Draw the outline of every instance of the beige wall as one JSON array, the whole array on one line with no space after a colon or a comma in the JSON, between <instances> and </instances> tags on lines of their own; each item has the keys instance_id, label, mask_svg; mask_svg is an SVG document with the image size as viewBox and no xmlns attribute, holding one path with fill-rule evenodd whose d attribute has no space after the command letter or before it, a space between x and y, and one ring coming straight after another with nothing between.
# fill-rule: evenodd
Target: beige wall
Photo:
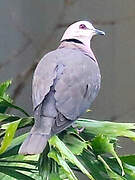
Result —
<instances>
[{"instance_id":1,"label":"beige wall","mask_svg":"<svg viewBox=\"0 0 135 180\"><path fill-rule=\"evenodd\" d=\"M31 79L34 67L34 65L42 55L43 52L47 52L57 47L62 34L67 26L66 25L78 20L88 19L94 22L95 26L105 31L107 36L94 38L92 46L100 65L102 76L102 87L99 95L91 108L93 113L87 113L85 117L100 119L106 119L115 121L134 122L135 120L135 51L135 0L81 0L35 0L1 0L0 5L0 81L12 78L14 79L14 84L10 90L10 91L14 97L16 104L21 106L29 112L32 113L31 99ZM129 150L132 151L134 150L129 145Z\"/></svg>"}]
</instances>

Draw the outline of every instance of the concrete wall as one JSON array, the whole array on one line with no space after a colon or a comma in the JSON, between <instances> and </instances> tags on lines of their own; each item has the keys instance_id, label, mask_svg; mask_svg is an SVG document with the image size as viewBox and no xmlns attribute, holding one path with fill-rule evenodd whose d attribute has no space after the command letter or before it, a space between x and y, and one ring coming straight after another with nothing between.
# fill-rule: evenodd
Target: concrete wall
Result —
<instances>
[{"instance_id":1,"label":"concrete wall","mask_svg":"<svg viewBox=\"0 0 135 180\"><path fill-rule=\"evenodd\" d=\"M31 95L31 78L36 64L44 53L56 48L62 35L68 24L80 20L91 20L95 25L97 27L105 31L107 36L103 37L97 37L93 39L92 46L100 65L102 76L102 87L99 95L91 108L93 112L83 115L86 117L98 119L108 119L114 121L135 122L135 98L134 94L135 90L135 39L134 35L135 33L135 12L134 10L135 4L134 0L90 0L37 0L1 0L0 3L0 81L2 81L13 78L14 82L10 91L17 105L21 106L32 114ZM131 146L128 151L132 151L134 152Z\"/></svg>"}]
</instances>

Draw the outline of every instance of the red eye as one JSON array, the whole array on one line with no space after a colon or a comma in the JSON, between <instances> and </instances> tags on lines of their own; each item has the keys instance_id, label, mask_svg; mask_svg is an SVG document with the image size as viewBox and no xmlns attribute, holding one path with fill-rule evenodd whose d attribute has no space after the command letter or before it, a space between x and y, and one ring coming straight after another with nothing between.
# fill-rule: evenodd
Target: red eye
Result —
<instances>
[{"instance_id":1,"label":"red eye","mask_svg":"<svg viewBox=\"0 0 135 180\"><path fill-rule=\"evenodd\" d=\"M81 29L87 29L87 27L83 24L82 24L78 27Z\"/></svg>"}]
</instances>

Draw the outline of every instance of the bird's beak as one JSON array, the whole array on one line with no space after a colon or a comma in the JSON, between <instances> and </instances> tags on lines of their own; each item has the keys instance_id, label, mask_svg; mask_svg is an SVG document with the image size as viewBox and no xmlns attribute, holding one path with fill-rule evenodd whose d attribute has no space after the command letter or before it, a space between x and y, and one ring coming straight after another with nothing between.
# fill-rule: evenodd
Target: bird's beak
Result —
<instances>
[{"instance_id":1,"label":"bird's beak","mask_svg":"<svg viewBox=\"0 0 135 180\"><path fill-rule=\"evenodd\" d=\"M94 34L97 35L105 35L105 32L97 29L94 29Z\"/></svg>"}]
</instances>

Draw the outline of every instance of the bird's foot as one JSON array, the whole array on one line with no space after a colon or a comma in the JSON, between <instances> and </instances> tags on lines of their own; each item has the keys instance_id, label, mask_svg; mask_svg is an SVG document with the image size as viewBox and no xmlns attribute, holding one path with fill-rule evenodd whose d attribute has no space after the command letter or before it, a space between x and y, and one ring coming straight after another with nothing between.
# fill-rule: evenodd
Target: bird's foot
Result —
<instances>
[{"instance_id":1,"label":"bird's foot","mask_svg":"<svg viewBox=\"0 0 135 180\"><path fill-rule=\"evenodd\" d=\"M85 128L83 127L79 128L76 128L78 134L79 134L84 131Z\"/></svg>"},{"instance_id":2,"label":"bird's foot","mask_svg":"<svg viewBox=\"0 0 135 180\"><path fill-rule=\"evenodd\" d=\"M82 131L83 133L83 131L85 128L84 127L78 128L76 124L74 123L73 122L72 127L76 129L76 130L79 135Z\"/></svg>"}]
</instances>

